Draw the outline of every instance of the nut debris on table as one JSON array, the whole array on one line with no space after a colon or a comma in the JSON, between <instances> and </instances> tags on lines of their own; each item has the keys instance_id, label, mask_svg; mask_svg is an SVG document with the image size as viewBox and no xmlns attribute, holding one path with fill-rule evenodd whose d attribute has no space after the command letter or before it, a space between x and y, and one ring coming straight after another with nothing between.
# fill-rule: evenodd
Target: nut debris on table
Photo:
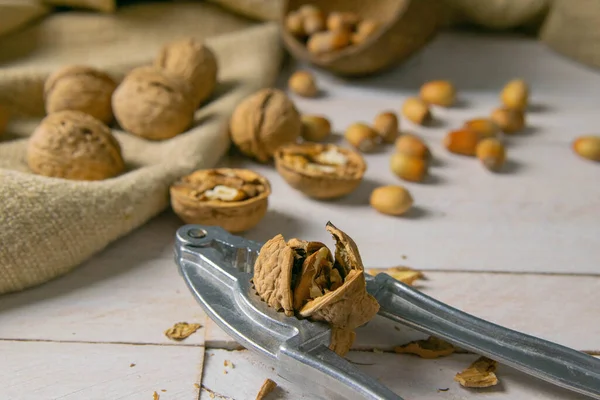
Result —
<instances>
[{"instance_id":1,"label":"nut debris on table","mask_svg":"<svg viewBox=\"0 0 600 400\"><path fill-rule=\"evenodd\" d=\"M386 273L395 279L408 285L412 285L415 281L424 278L424 274L420 271L416 270L406 267L399 266L382 270L374 269L366 270L370 275L375 276L380 273Z\"/></svg>"},{"instance_id":2,"label":"nut debris on table","mask_svg":"<svg viewBox=\"0 0 600 400\"><path fill-rule=\"evenodd\" d=\"M266 398L277 386L275 382L270 379L266 379L260 389L259 392L256 397L256 400L262 400Z\"/></svg>"},{"instance_id":3,"label":"nut debris on table","mask_svg":"<svg viewBox=\"0 0 600 400\"><path fill-rule=\"evenodd\" d=\"M495 372L497 368L497 362L486 357L480 357L466 369L455 376L454 380L464 387L475 388L483 388L493 386L498 384L498 380Z\"/></svg>"},{"instance_id":4,"label":"nut debris on table","mask_svg":"<svg viewBox=\"0 0 600 400\"><path fill-rule=\"evenodd\" d=\"M203 326L200 324L196 323L178 322L174 326L170 328L165 331L165 335L170 339L178 341L183 340L190 336Z\"/></svg>"},{"instance_id":5,"label":"nut debris on table","mask_svg":"<svg viewBox=\"0 0 600 400\"><path fill-rule=\"evenodd\" d=\"M429 336L426 340L421 340L413 341L403 345L394 348L395 353L402 354L413 354L425 359L433 359L448 356L454 353L456 349L453 345L433 336Z\"/></svg>"}]
</instances>

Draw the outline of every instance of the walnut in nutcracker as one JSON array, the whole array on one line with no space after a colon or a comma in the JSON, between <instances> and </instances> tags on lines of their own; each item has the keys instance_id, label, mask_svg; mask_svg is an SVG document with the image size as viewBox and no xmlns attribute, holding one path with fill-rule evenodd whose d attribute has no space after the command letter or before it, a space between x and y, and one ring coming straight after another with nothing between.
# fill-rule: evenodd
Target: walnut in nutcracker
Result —
<instances>
[{"instance_id":1,"label":"walnut in nutcracker","mask_svg":"<svg viewBox=\"0 0 600 400\"><path fill-rule=\"evenodd\" d=\"M330 199L342 197L354 191L360 184L366 170L366 164L363 158L358 152L331 144L312 143L308 142L301 144L291 144L280 147L275 154L275 163L277 171L286 181L289 185L310 197L318 199Z\"/></svg>"},{"instance_id":2,"label":"walnut in nutcracker","mask_svg":"<svg viewBox=\"0 0 600 400\"><path fill-rule=\"evenodd\" d=\"M219 226L228 231L234 233L246 231L257 225L265 215L268 207L268 197L271 192L270 183L266 178L250 170L242 169L219 168L215 169L199 170L180 179L171 186L170 190L172 207L176 214L186 223Z\"/></svg>"},{"instance_id":3,"label":"walnut in nutcracker","mask_svg":"<svg viewBox=\"0 0 600 400\"><path fill-rule=\"evenodd\" d=\"M169 73L180 77L190 84L192 88L192 94L196 108L209 97L213 92L217 84L218 66L217 59L213 51L201 41L193 38L186 38L167 43L163 46L154 62L155 66Z\"/></svg>"},{"instance_id":4,"label":"walnut in nutcracker","mask_svg":"<svg viewBox=\"0 0 600 400\"><path fill-rule=\"evenodd\" d=\"M114 92L112 98L112 105L115 117L123 129L133 134L149 140L162 140L171 138L185 131L192 123L196 106L189 85L183 79L152 66L143 66L131 70Z\"/></svg>"},{"instance_id":5,"label":"walnut in nutcracker","mask_svg":"<svg viewBox=\"0 0 600 400\"><path fill-rule=\"evenodd\" d=\"M111 104L111 97L118 84L107 74L92 67L77 65L70 65L59 69L50 75L44 83L44 93L45 109L48 114L64 110L72 110L84 112L107 124L113 121L113 114Z\"/></svg>"},{"instance_id":6,"label":"walnut in nutcracker","mask_svg":"<svg viewBox=\"0 0 600 400\"><path fill-rule=\"evenodd\" d=\"M279 147L286 144L296 142L302 131L302 124L300 115L294 104L282 90L269 88L260 90L246 98L237 106L232 115L229 128L232 141L242 153L260 162L265 163L271 159Z\"/></svg>"},{"instance_id":7,"label":"walnut in nutcracker","mask_svg":"<svg viewBox=\"0 0 600 400\"><path fill-rule=\"evenodd\" d=\"M379 309L376 299L367 293L363 264L356 243L347 235L330 223L325 227L333 237L336 244L335 257L323 243L306 241L294 238L286 241L282 235L276 235L263 246L255 263L253 281L258 294L269 306L290 316L295 315L315 321L327 322L332 328L330 348L342 356L348 352L355 337L354 330L372 319Z\"/></svg>"},{"instance_id":8,"label":"walnut in nutcracker","mask_svg":"<svg viewBox=\"0 0 600 400\"><path fill-rule=\"evenodd\" d=\"M53 113L43 119L30 138L28 144L26 158L29 168L36 174L52 177L76 180L101 180L113 177L121 173L125 167L119 144L108 127L100 121L93 117L80 111L65 110Z\"/></svg>"}]
</instances>

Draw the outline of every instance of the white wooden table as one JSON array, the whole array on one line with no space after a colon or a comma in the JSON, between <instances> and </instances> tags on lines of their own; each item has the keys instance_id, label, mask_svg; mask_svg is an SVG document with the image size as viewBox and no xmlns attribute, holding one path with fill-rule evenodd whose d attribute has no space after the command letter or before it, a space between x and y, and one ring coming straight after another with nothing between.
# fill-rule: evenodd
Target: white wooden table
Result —
<instances>
[{"instance_id":1,"label":"white wooden table","mask_svg":"<svg viewBox=\"0 0 600 400\"><path fill-rule=\"evenodd\" d=\"M598 133L600 74L557 56L534 41L511 38L475 37L465 34L445 34L403 66L377 77L349 82L317 72L325 96L314 101L294 97L302 112L318 112L329 116L338 132L354 121L370 122L380 110L398 110L404 98L415 93L423 81L440 78L454 80L461 93L461 108L434 111L442 123L436 128L417 128L402 120L403 130L413 131L426 138L440 164L433 169L434 180L424 184L405 184L414 195L416 210L404 218L385 217L368 208L369 191L376 185L398 182L386 166L391 148L367 157L369 168L364 184L352 195L336 203L311 201L289 188L271 168L228 159L223 165L247 165L265 174L274 185L269 214L247 237L264 241L275 234L331 242L323 227L328 219L354 237L369 268L405 265L424 270L428 279L417 286L428 294L479 317L600 356L600 349L600 166L574 157L568 143L579 134ZM209 398L253 399L265 378L270 377L280 385L279 399L312 398L300 385L278 379L269 363L242 349L208 320L188 292L172 261L173 235L181 223L171 212L167 212L113 245L69 275L26 292L0 297L0 399L20 400L39 399L152 399L155 391L161 400ZM459 354L433 361L391 353L392 347L423 335L377 318L360 331L351 359L407 399L583 399L500 365L498 373L501 384L489 390L466 390L453 381L453 376L477 357L471 354ZM530 129L510 140L508 152L511 167L503 174L491 174L479 166L476 160L450 155L440 146L444 133L469 117L484 116L497 104L497 95L504 82L518 75L532 85L534 109L529 115ZM179 321L203 323L204 327L184 341L175 343L164 336L163 331ZM223 367L226 359L235 367Z\"/></svg>"}]
</instances>

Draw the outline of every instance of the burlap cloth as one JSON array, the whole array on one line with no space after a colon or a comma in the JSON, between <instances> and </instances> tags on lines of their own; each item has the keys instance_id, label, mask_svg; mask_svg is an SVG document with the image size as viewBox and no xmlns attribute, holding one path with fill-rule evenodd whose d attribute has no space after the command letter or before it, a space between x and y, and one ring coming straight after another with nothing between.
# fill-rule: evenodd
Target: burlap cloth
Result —
<instances>
[{"instance_id":1,"label":"burlap cloth","mask_svg":"<svg viewBox=\"0 0 600 400\"><path fill-rule=\"evenodd\" d=\"M0 103L9 106L16 117L0 140L0 293L16 291L39 284L66 273L113 241L138 227L169 206L168 187L178 177L196 169L214 166L229 146L226 123L236 103L259 88L272 85L277 76L282 55L277 26L272 23L257 23L238 16L212 4L177 2L173 3L145 3L119 8L114 15L89 12L51 13L37 23L0 37ZM122 147L129 171L116 178L97 182L82 182L42 177L29 173L24 159L28 135L43 116L42 84L47 75L63 64L82 63L103 69L118 78L133 67L150 62L163 42L184 36L205 38L217 56L220 67L217 91L209 103L197 112L194 126L191 130L168 141L150 142L118 130L113 130ZM34 17L43 15L43 7L30 11ZM0 1L0 16L4 13Z\"/></svg>"}]
</instances>

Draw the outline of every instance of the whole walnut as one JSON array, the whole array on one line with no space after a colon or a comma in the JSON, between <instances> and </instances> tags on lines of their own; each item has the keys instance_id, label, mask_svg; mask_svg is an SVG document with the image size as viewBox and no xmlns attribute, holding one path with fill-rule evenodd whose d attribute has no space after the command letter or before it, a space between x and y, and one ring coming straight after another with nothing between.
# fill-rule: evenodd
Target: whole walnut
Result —
<instances>
[{"instance_id":1,"label":"whole walnut","mask_svg":"<svg viewBox=\"0 0 600 400\"><path fill-rule=\"evenodd\" d=\"M192 87L192 96L197 107L210 96L216 87L218 70L218 66L216 57L212 50L205 45L200 41L193 38L188 38L167 43L163 46L154 62L155 66L164 70L169 73L180 77L187 81Z\"/></svg>"},{"instance_id":2,"label":"whole walnut","mask_svg":"<svg viewBox=\"0 0 600 400\"><path fill-rule=\"evenodd\" d=\"M31 136L28 143L26 158L29 167L34 173L45 176L77 180L100 180L113 177L121 173L125 167L119 143L113 135L109 127L96 118L80 111L65 110L50 114L42 120Z\"/></svg>"},{"instance_id":3,"label":"whole walnut","mask_svg":"<svg viewBox=\"0 0 600 400\"><path fill-rule=\"evenodd\" d=\"M72 110L81 111L94 117L107 124L114 120L111 105L111 97L117 85L116 83L108 74L90 67L77 65L71 65L58 69L46 79L44 86L44 93L45 107L48 114L64 110Z\"/></svg>"},{"instance_id":4,"label":"whole walnut","mask_svg":"<svg viewBox=\"0 0 600 400\"><path fill-rule=\"evenodd\" d=\"M235 109L230 121L230 134L233 142L243 154L254 158L260 162L265 163L272 159L275 152L282 145L295 142L301 133L302 127L301 117L294 104L283 91L277 89L270 88L260 90L242 101Z\"/></svg>"},{"instance_id":5,"label":"whole walnut","mask_svg":"<svg viewBox=\"0 0 600 400\"><path fill-rule=\"evenodd\" d=\"M187 130L193 120L195 107L189 86L182 78L169 74L158 68L150 66L144 66L131 70L114 92L112 98L112 104L115 117L122 128L135 135L152 140L161 140L171 138Z\"/></svg>"}]
</instances>

